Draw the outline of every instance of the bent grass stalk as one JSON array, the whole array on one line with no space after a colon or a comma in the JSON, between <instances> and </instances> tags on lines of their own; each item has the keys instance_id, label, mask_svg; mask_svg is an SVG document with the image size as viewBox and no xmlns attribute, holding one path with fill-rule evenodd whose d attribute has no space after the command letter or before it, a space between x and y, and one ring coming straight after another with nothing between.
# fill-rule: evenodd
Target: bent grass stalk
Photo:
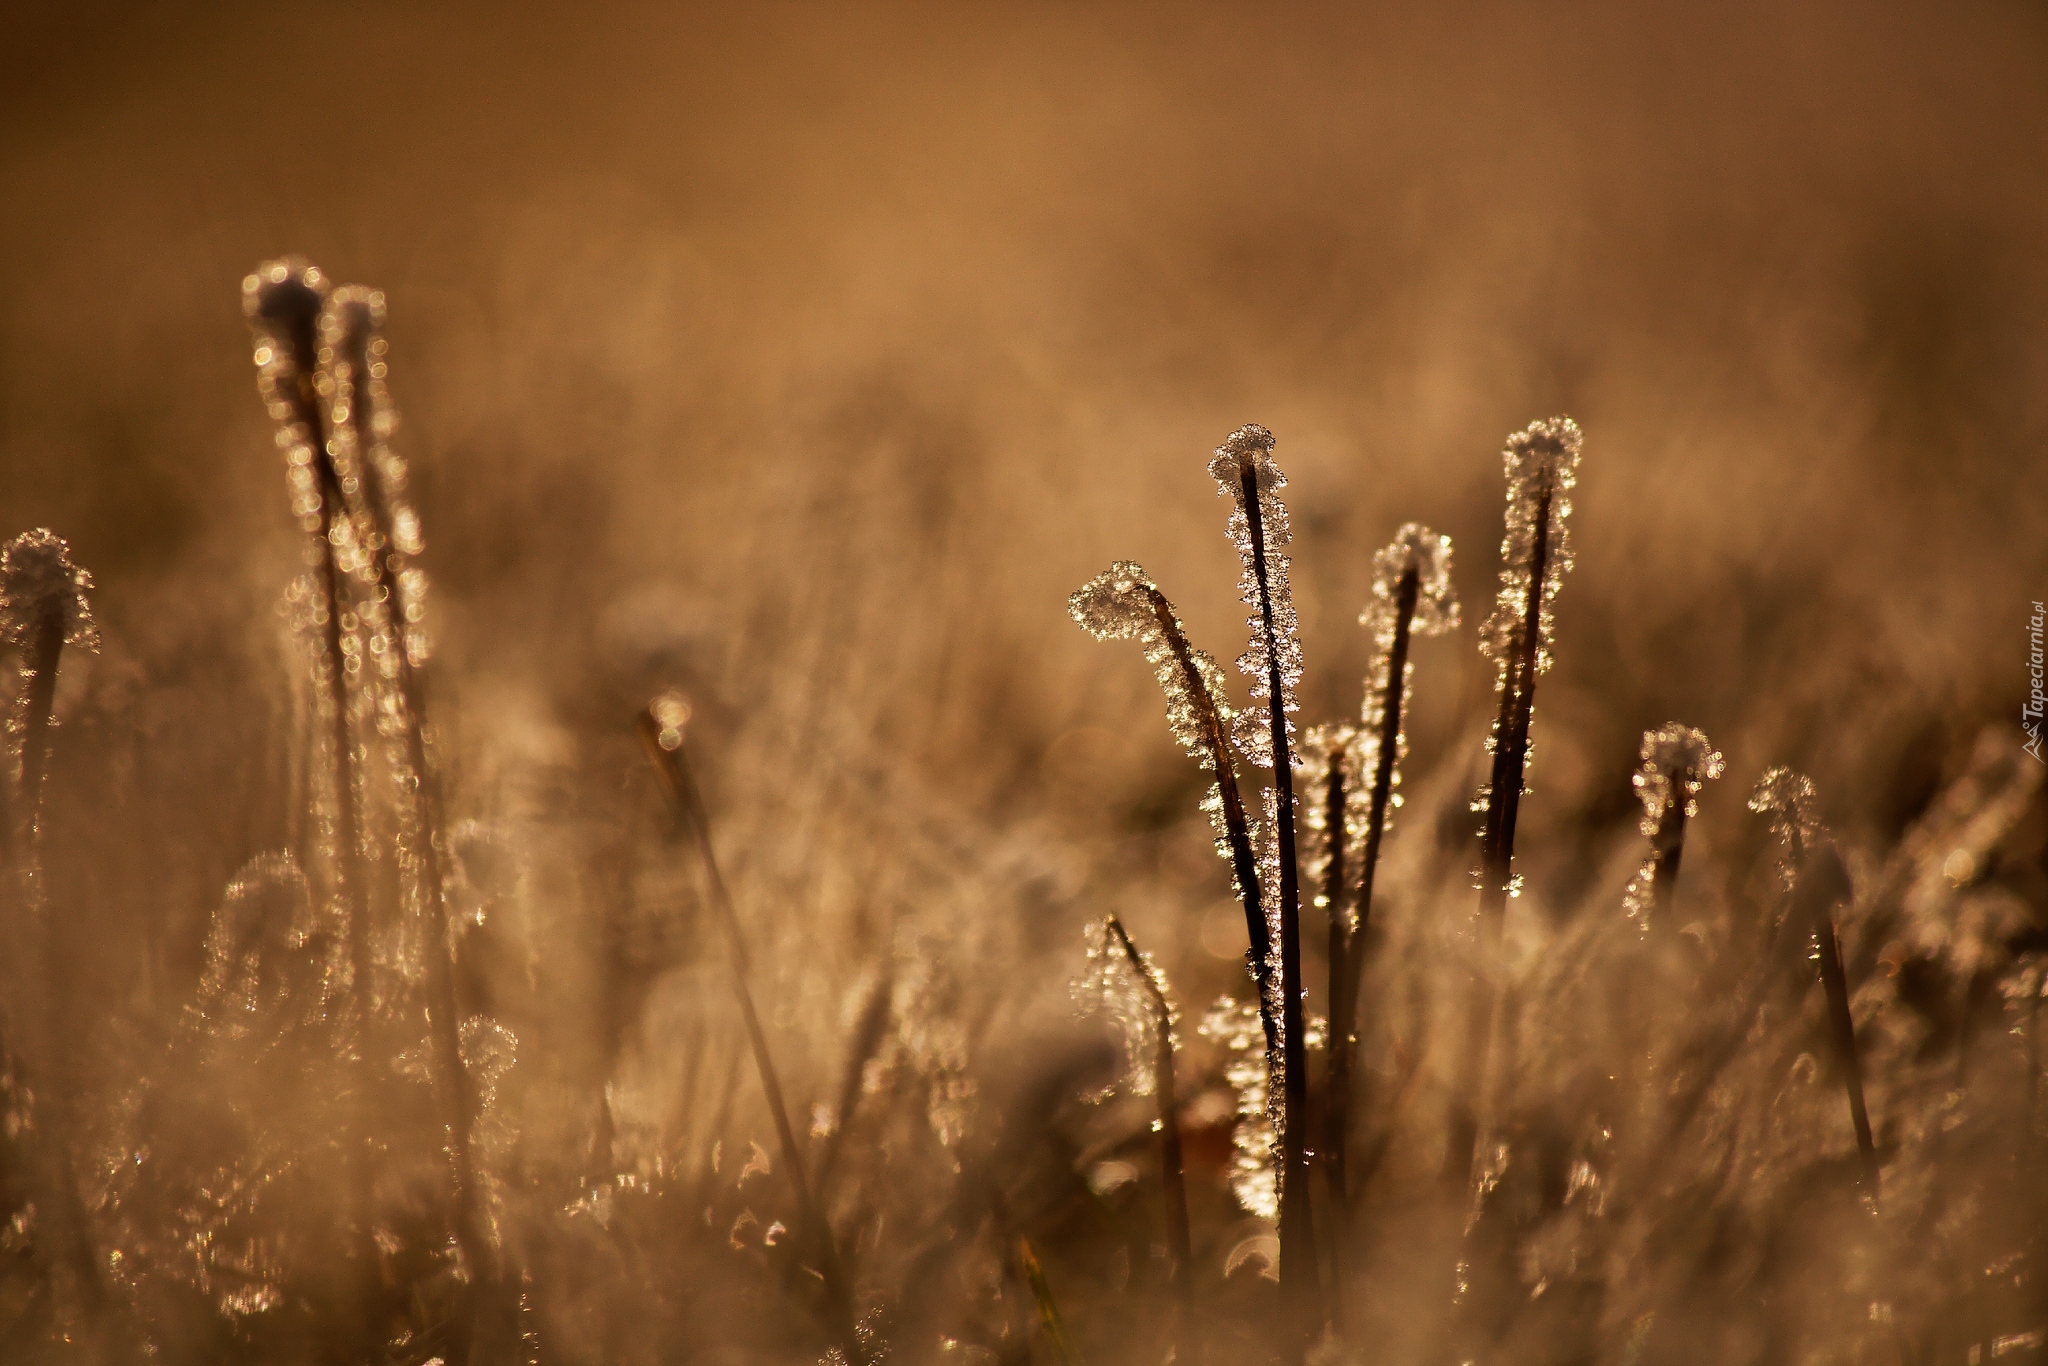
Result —
<instances>
[{"instance_id":1,"label":"bent grass stalk","mask_svg":"<svg viewBox=\"0 0 2048 1366\"><path fill-rule=\"evenodd\" d=\"M1119 561L1069 596L1069 615L1096 639L1138 639L1166 696L1168 727L1181 746L1214 776L1213 785L1202 806L1215 828L1218 848L1231 866L1235 891L1247 916L1248 964L1258 992L1269 1061L1279 1058L1280 1030L1272 1011L1271 947L1251 833L1229 746L1236 715L1224 697L1222 672L1207 653L1193 648L1169 600L1135 561Z\"/></svg>"},{"instance_id":2,"label":"bent grass stalk","mask_svg":"<svg viewBox=\"0 0 2048 1366\"><path fill-rule=\"evenodd\" d=\"M856 1329L851 1298L829 1224L813 1195L772 1055L748 984L750 955L710 840L708 813L687 763L683 743L688 707L679 696L668 694L656 699L638 718L638 730L678 828L693 844L727 943L733 987L807 1239L817 1260L825 1292L829 1334L850 1361L865 1362L870 1354Z\"/></svg>"},{"instance_id":3,"label":"bent grass stalk","mask_svg":"<svg viewBox=\"0 0 2048 1366\"><path fill-rule=\"evenodd\" d=\"M1750 810L1766 816L1782 848L1780 875L1791 895L1792 930L1813 943L1828 1013L1830 1041L1841 1073L1859 1153L1863 1185L1874 1206L1881 1196L1881 1172L1865 1100L1861 1063L1833 913L1835 907L1854 896L1842 859L1814 813L1815 795L1811 780L1783 766L1769 769L1761 778L1750 800Z\"/></svg>"},{"instance_id":4,"label":"bent grass stalk","mask_svg":"<svg viewBox=\"0 0 2048 1366\"><path fill-rule=\"evenodd\" d=\"M1497 713L1487 744L1492 762L1484 799L1477 929L1484 958L1496 954L1507 902L1512 893L1515 832L1530 750L1529 735L1537 677L1550 666L1551 604L1571 563L1567 522L1581 443L1579 427L1567 416L1537 422L1510 437L1504 452L1507 510L1497 604L1484 633L1481 648L1498 662ZM1454 1096L1445 1166L1446 1178L1461 1185L1469 1181L1479 1146L1480 1093L1488 1073L1490 1045L1504 983L1480 981L1476 988L1461 1072Z\"/></svg>"},{"instance_id":5,"label":"bent grass stalk","mask_svg":"<svg viewBox=\"0 0 2048 1366\"><path fill-rule=\"evenodd\" d=\"M1112 914L1104 919L1105 930L1112 935L1149 1004L1154 1042L1153 1078L1157 1100L1163 1185L1167 1220L1168 1247L1173 1259L1173 1280L1184 1304L1191 1296L1193 1259L1175 1076L1174 1011L1167 996L1164 980L1152 962L1138 950L1118 917Z\"/></svg>"}]
</instances>

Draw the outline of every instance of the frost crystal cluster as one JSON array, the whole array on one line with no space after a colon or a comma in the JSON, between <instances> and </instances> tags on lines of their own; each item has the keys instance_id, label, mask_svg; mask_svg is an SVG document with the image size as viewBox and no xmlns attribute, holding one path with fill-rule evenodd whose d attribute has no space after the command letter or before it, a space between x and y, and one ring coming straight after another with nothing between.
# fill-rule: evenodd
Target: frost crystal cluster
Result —
<instances>
[{"instance_id":1,"label":"frost crystal cluster","mask_svg":"<svg viewBox=\"0 0 2048 1366\"><path fill-rule=\"evenodd\" d=\"M1114 1025L1122 1061L1121 1074L1131 1095L1152 1095L1157 1085L1155 1066L1159 1039L1158 1002L1167 1002L1165 1026L1168 1039L1172 1041L1179 1016L1172 1006L1167 981L1149 954L1139 952L1143 977L1107 918L1092 922L1086 929L1087 953L1085 969L1070 986L1076 1004L1084 1013L1101 1013ZM1095 1098L1107 1098L1108 1089Z\"/></svg>"},{"instance_id":2,"label":"frost crystal cluster","mask_svg":"<svg viewBox=\"0 0 2048 1366\"><path fill-rule=\"evenodd\" d=\"M1397 638L1402 634L1406 581L1412 573L1415 581L1412 603L1406 605L1408 635L1445 635L1461 625L1461 606L1451 580L1452 540L1416 522L1401 526L1393 542L1376 553L1372 599L1360 615L1360 622L1372 635L1372 662L1368 673L1351 771L1356 775L1346 813L1348 842L1362 845L1368 835L1372 790L1380 765L1390 697L1396 691L1405 698L1413 674L1413 660L1402 651L1401 678L1392 677ZM1386 810L1381 815L1382 831L1389 825L1392 809L1401 806L1399 765L1406 752L1405 726L1395 735Z\"/></svg>"},{"instance_id":3,"label":"frost crystal cluster","mask_svg":"<svg viewBox=\"0 0 2048 1366\"><path fill-rule=\"evenodd\" d=\"M1069 596L1069 612L1073 620L1097 639L1138 639L1167 699L1167 723L1176 740L1205 768L1214 768L1209 726L1212 716L1226 735L1233 721L1233 710L1226 699L1224 674L1207 653L1191 647L1168 600L1136 562L1119 561Z\"/></svg>"},{"instance_id":4,"label":"frost crystal cluster","mask_svg":"<svg viewBox=\"0 0 2048 1366\"><path fill-rule=\"evenodd\" d=\"M1748 803L1750 811L1766 816L1773 835L1782 846L1779 864L1780 877L1789 888L1796 881L1799 865L1807 848L1822 828L1814 810L1816 799L1815 789L1810 779L1784 766L1770 768L1760 779Z\"/></svg>"},{"instance_id":5,"label":"frost crystal cluster","mask_svg":"<svg viewBox=\"0 0 2048 1366\"><path fill-rule=\"evenodd\" d=\"M1263 1028L1257 1005L1221 996L1205 1015L1198 1028L1200 1035L1221 1045L1229 1055L1224 1076L1237 1096L1230 1183L1234 1197L1247 1212L1264 1219L1277 1219L1279 1211L1278 1121L1271 1097L1277 1093L1278 1075L1270 1077Z\"/></svg>"},{"instance_id":6,"label":"frost crystal cluster","mask_svg":"<svg viewBox=\"0 0 2048 1366\"><path fill-rule=\"evenodd\" d=\"M1631 782L1646 811L1638 827L1645 837L1657 842L1630 881L1624 895L1624 910L1641 928L1647 931L1660 877L1670 878L1666 860L1675 860L1678 840L1682 838L1683 822L1697 814L1697 796L1706 781L1721 776L1725 763L1703 732L1674 722L1644 733L1640 751L1640 765ZM1675 809L1682 817L1667 828L1667 820Z\"/></svg>"},{"instance_id":7,"label":"frost crystal cluster","mask_svg":"<svg viewBox=\"0 0 2048 1366\"><path fill-rule=\"evenodd\" d=\"M1498 661L1504 677L1520 645L1533 591L1538 594L1536 671L1545 673L1551 665L1552 603L1572 562L1568 523L1582 439L1580 428L1567 416L1537 422L1510 437L1503 453L1506 482L1506 514L1499 590L1495 610L1486 625L1481 648ZM1539 527L1546 528L1541 583L1532 583Z\"/></svg>"},{"instance_id":8,"label":"frost crystal cluster","mask_svg":"<svg viewBox=\"0 0 2048 1366\"><path fill-rule=\"evenodd\" d=\"M54 616L62 620L62 642L67 648L97 650L99 640L86 595L93 583L90 573L71 561L67 542L53 531L39 528L14 537L0 554L0 634L20 648L31 645L41 622Z\"/></svg>"},{"instance_id":9,"label":"frost crystal cluster","mask_svg":"<svg viewBox=\"0 0 2048 1366\"><path fill-rule=\"evenodd\" d=\"M1675 796L1682 797L1685 818L1697 815L1697 796L1706 781L1720 777L1725 763L1702 731L1674 722L1644 733L1640 753L1640 765L1631 782L1646 811L1639 827L1644 837L1655 837Z\"/></svg>"},{"instance_id":10,"label":"frost crystal cluster","mask_svg":"<svg viewBox=\"0 0 2048 1366\"><path fill-rule=\"evenodd\" d=\"M1247 621L1251 631L1248 647L1236 664L1250 680L1249 695L1256 702L1271 703L1273 666L1277 665L1282 711L1288 715L1297 710L1295 690L1303 672L1297 618L1289 584L1290 559L1284 548L1291 540L1287 510L1277 491L1287 482L1271 458L1276 438L1262 426L1250 423L1234 432L1216 451L1208 470L1218 483L1219 494L1234 501L1227 531L1241 559L1240 598L1253 610ZM1263 708L1249 708L1238 718L1234 739L1249 761L1263 767L1273 767L1271 726ZM1265 603L1271 603L1270 648L1265 616ZM1247 506L1246 482L1251 483L1256 502ZM1286 731L1291 741L1293 726L1289 720Z\"/></svg>"}]
</instances>

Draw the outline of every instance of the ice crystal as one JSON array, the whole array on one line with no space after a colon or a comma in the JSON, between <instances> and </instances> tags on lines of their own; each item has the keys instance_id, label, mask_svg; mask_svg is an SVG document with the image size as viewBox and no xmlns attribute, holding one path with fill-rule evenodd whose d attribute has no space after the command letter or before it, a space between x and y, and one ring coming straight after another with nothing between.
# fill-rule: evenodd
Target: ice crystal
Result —
<instances>
[{"instance_id":1,"label":"ice crystal","mask_svg":"<svg viewBox=\"0 0 2048 1366\"><path fill-rule=\"evenodd\" d=\"M1272 1100L1280 1091L1269 1071L1263 1024L1258 1005L1221 996L1202 1019L1197 1032L1226 1049L1225 1078L1237 1097L1229 1185L1240 1206L1257 1217L1277 1219L1279 1210L1278 1115Z\"/></svg>"},{"instance_id":2,"label":"ice crystal","mask_svg":"<svg viewBox=\"0 0 2048 1366\"><path fill-rule=\"evenodd\" d=\"M1643 734L1639 768L1631 781L1646 811L1639 828L1645 837L1655 837L1675 794L1682 795L1684 817L1689 818L1697 814L1697 796L1706 781L1720 777L1725 763L1702 731L1673 722Z\"/></svg>"},{"instance_id":3,"label":"ice crystal","mask_svg":"<svg viewBox=\"0 0 2048 1366\"><path fill-rule=\"evenodd\" d=\"M1161 1026L1160 1003L1164 1003L1166 1039L1171 1043L1178 1020L1166 979L1149 954L1140 952L1136 966L1110 918L1091 922L1086 931L1087 954L1085 970L1070 984L1071 993L1080 1010L1105 1015L1114 1027L1122 1065L1118 1071L1131 1095L1152 1095L1157 1084L1156 1063ZM1107 1098L1109 1088L1095 1098Z\"/></svg>"},{"instance_id":4,"label":"ice crystal","mask_svg":"<svg viewBox=\"0 0 2048 1366\"><path fill-rule=\"evenodd\" d=\"M1567 416L1537 422L1510 437L1503 453L1506 482L1506 512L1499 590L1494 611L1485 626L1481 647L1498 662L1503 679L1520 648L1533 591L1537 596L1536 672L1546 672L1551 665L1552 603L1573 563L1568 522L1582 439L1578 425ZM1540 516L1547 512L1542 583L1531 583Z\"/></svg>"},{"instance_id":5,"label":"ice crystal","mask_svg":"<svg viewBox=\"0 0 2048 1366\"><path fill-rule=\"evenodd\" d=\"M1351 761L1354 775L1346 808L1347 842L1362 848L1370 829L1372 792L1381 765L1389 703L1396 689L1405 700L1413 672L1412 657L1403 654L1400 679L1392 677L1397 638L1401 631L1405 580L1413 573L1416 585L1406 627L1410 635L1438 635L1457 629L1462 619L1461 605L1451 580L1452 540L1415 522L1401 526L1394 540L1375 555L1373 597L1361 613L1360 624L1372 634L1372 654ZM1379 817L1382 834L1389 824L1392 811L1402 805L1400 764L1406 753L1405 721L1394 737L1386 807Z\"/></svg>"},{"instance_id":6,"label":"ice crystal","mask_svg":"<svg viewBox=\"0 0 2048 1366\"><path fill-rule=\"evenodd\" d=\"M1261 791L1262 815L1250 831L1260 886L1260 907L1266 930L1266 959L1262 976L1254 963L1254 979L1260 981L1276 1028L1282 1028L1282 1037L1277 1037L1274 1061L1276 1095L1281 1091L1279 1071L1284 1055L1282 942L1283 924L1289 908L1283 906L1281 895L1281 867L1279 801L1277 790L1269 786Z\"/></svg>"},{"instance_id":7,"label":"ice crystal","mask_svg":"<svg viewBox=\"0 0 2048 1366\"><path fill-rule=\"evenodd\" d=\"M1665 847L1665 841L1675 841L1682 832L1682 821L1697 814L1697 796L1706 781L1720 777L1725 763L1703 732L1674 722L1643 733L1638 770L1631 781L1646 811L1639 826L1644 837L1660 842L1642 862L1624 892L1624 910L1642 928L1647 929L1658 877L1673 849ZM1680 819L1667 830L1667 822L1675 808Z\"/></svg>"},{"instance_id":8,"label":"ice crystal","mask_svg":"<svg viewBox=\"0 0 2048 1366\"><path fill-rule=\"evenodd\" d=\"M86 594L93 585L91 574L71 561L68 543L53 531L40 527L13 538L0 553L0 632L11 643L24 649L32 644L42 622L54 618L62 623L62 644L73 649L97 650L99 639Z\"/></svg>"},{"instance_id":9,"label":"ice crystal","mask_svg":"<svg viewBox=\"0 0 2048 1366\"><path fill-rule=\"evenodd\" d=\"M1761 777L1748 803L1750 811L1767 816L1773 835L1781 845L1779 868L1780 877L1788 887L1796 881L1799 865L1807 848L1822 828L1814 811L1815 791L1810 779L1784 766L1777 766L1770 769Z\"/></svg>"},{"instance_id":10,"label":"ice crystal","mask_svg":"<svg viewBox=\"0 0 2048 1366\"><path fill-rule=\"evenodd\" d=\"M1227 700L1223 673L1208 654L1192 647L1169 601L1136 562L1118 561L1069 597L1069 612L1074 621L1097 639L1138 639L1166 697L1168 726L1176 740L1205 768L1215 768L1211 719L1228 736L1234 712Z\"/></svg>"},{"instance_id":11,"label":"ice crystal","mask_svg":"<svg viewBox=\"0 0 2048 1366\"><path fill-rule=\"evenodd\" d=\"M1287 482L1271 458L1276 440L1264 426L1249 424L1235 431L1215 452L1208 471L1218 482L1219 495L1231 497L1234 506L1226 529L1241 559L1240 598L1253 611L1246 620L1251 632L1248 646L1236 665L1250 680L1249 695L1255 702L1270 704L1276 671L1283 716L1296 712L1295 690L1303 672L1298 627L1289 581L1290 559L1285 549L1291 539L1287 509L1278 492ZM1274 765L1272 726L1266 707L1253 707L1238 716L1233 739L1252 763L1268 768ZM1251 484L1255 503L1247 505L1246 484ZM1293 723L1287 719L1285 731L1291 742ZM1253 512L1259 524L1255 543Z\"/></svg>"},{"instance_id":12,"label":"ice crystal","mask_svg":"<svg viewBox=\"0 0 2048 1366\"><path fill-rule=\"evenodd\" d=\"M1417 593L1411 628L1416 634L1435 635L1454 630L1461 624L1461 606L1452 581L1452 542L1449 536L1436 533L1420 523L1407 523L1398 529L1394 541L1375 554L1373 598L1361 614L1360 624L1375 632L1376 642L1384 631L1391 640L1393 610L1404 578L1412 570L1417 578Z\"/></svg>"}]
</instances>

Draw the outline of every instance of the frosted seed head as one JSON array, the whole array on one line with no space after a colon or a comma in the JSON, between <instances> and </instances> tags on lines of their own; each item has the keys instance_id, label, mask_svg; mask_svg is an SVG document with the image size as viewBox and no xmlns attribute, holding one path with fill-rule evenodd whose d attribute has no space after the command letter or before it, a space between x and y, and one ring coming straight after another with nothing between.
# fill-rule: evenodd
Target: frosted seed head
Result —
<instances>
[{"instance_id":1,"label":"frosted seed head","mask_svg":"<svg viewBox=\"0 0 2048 1366\"><path fill-rule=\"evenodd\" d=\"M1393 542L1375 554L1373 599L1361 614L1360 624L1378 633L1383 626L1391 634L1393 612L1402 579L1412 569L1416 572L1418 593L1410 630L1417 635L1442 634L1460 626L1461 608L1451 577L1452 540L1418 523L1406 523L1399 529Z\"/></svg>"},{"instance_id":2,"label":"frosted seed head","mask_svg":"<svg viewBox=\"0 0 2048 1366\"><path fill-rule=\"evenodd\" d=\"M1176 741L1205 768L1215 769L1211 722L1225 738L1232 734L1233 710L1227 700L1223 673L1207 653L1192 647L1170 603L1136 562L1118 561L1069 597L1069 616L1098 639L1138 639L1166 698L1168 726Z\"/></svg>"},{"instance_id":3,"label":"frosted seed head","mask_svg":"<svg viewBox=\"0 0 2048 1366\"><path fill-rule=\"evenodd\" d=\"M656 734L657 742L664 751L674 752L682 747L693 709L686 696L680 690L670 689L654 697L648 705L648 713L657 728Z\"/></svg>"},{"instance_id":4,"label":"frosted seed head","mask_svg":"<svg viewBox=\"0 0 2048 1366\"><path fill-rule=\"evenodd\" d=\"M1151 594L1158 591L1141 565L1132 561L1118 561L1070 595L1068 605L1071 618L1098 640L1139 638L1159 629Z\"/></svg>"},{"instance_id":5,"label":"frosted seed head","mask_svg":"<svg viewBox=\"0 0 2048 1366\"><path fill-rule=\"evenodd\" d=\"M309 349L318 336L319 319L328 295L328 282L318 267L297 256L267 262L242 281L243 312L259 336L257 364L265 368L272 359L311 361L311 355L301 356L295 349L302 344ZM266 357L263 353L265 341L294 349L292 355Z\"/></svg>"},{"instance_id":6,"label":"frosted seed head","mask_svg":"<svg viewBox=\"0 0 2048 1366\"><path fill-rule=\"evenodd\" d=\"M1482 650L1504 663L1514 654L1527 618L1530 592L1540 593L1536 666L1539 673L1550 668L1551 604L1573 562L1568 523L1582 440L1580 429L1568 416L1533 423L1510 437L1502 455L1506 480L1506 511L1500 588L1495 608L1482 636ZM1548 509L1544 574L1541 584L1531 583L1538 514L1547 504Z\"/></svg>"},{"instance_id":7,"label":"frosted seed head","mask_svg":"<svg viewBox=\"0 0 2048 1366\"><path fill-rule=\"evenodd\" d=\"M1770 769L1761 777L1748 803L1751 811L1764 815L1781 847L1777 870L1786 887L1794 886L1798 878L1800 864L1816 838L1825 832L1815 812L1816 798L1814 786L1808 778L1783 765Z\"/></svg>"},{"instance_id":8,"label":"frosted seed head","mask_svg":"<svg viewBox=\"0 0 2048 1366\"><path fill-rule=\"evenodd\" d=\"M1655 835L1675 795L1682 799L1684 814L1689 818L1697 813L1697 796L1706 781L1720 777L1725 763L1702 731L1674 722L1644 733L1640 751L1640 767L1631 781L1646 811L1640 829L1647 838Z\"/></svg>"},{"instance_id":9,"label":"frosted seed head","mask_svg":"<svg viewBox=\"0 0 2048 1366\"><path fill-rule=\"evenodd\" d=\"M1269 430L1258 424L1245 424L1230 435L1216 450L1208 468L1211 475L1218 481L1220 494L1242 501L1242 484L1244 473L1249 469L1253 474L1257 491L1263 495L1270 489L1284 486L1286 480L1271 459L1277 441Z\"/></svg>"},{"instance_id":10,"label":"frosted seed head","mask_svg":"<svg viewBox=\"0 0 2048 1366\"><path fill-rule=\"evenodd\" d=\"M1297 710L1295 691L1303 672L1297 620L1289 578L1290 560L1284 548L1292 541L1287 509L1277 492L1287 482L1271 458L1276 440L1266 428L1247 423L1218 447L1208 468L1222 495L1230 497L1233 509L1225 528L1241 559L1240 598L1252 610L1247 619L1250 635L1247 649L1237 660L1238 669L1250 680L1249 693L1252 701L1271 704L1275 673L1278 677L1280 710L1285 719ZM1248 761L1262 767L1274 766L1273 736L1266 708L1251 708L1239 717L1232 741ZM1252 474L1262 545L1253 546L1251 513L1245 501L1244 474ZM1269 638L1261 602L1270 601L1272 627ZM1291 748L1294 724L1287 718L1282 726ZM1262 557L1266 573L1262 585L1256 566Z\"/></svg>"},{"instance_id":11,"label":"frosted seed head","mask_svg":"<svg viewBox=\"0 0 2048 1366\"><path fill-rule=\"evenodd\" d=\"M1783 765L1768 769L1759 780L1748 804L1750 811L1767 816L1773 833L1782 842L1809 841L1821 826L1814 812L1816 793L1811 780Z\"/></svg>"},{"instance_id":12,"label":"frosted seed head","mask_svg":"<svg viewBox=\"0 0 2048 1366\"><path fill-rule=\"evenodd\" d=\"M48 528L39 528L15 537L0 554L0 634L18 647L27 647L34 639L42 622L53 617L62 621L65 647L97 651L99 639L86 594L94 583L89 572L71 562L67 541Z\"/></svg>"},{"instance_id":13,"label":"frosted seed head","mask_svg":"<svg viewBox=\"0 0 2048 1366\"><path fill-rule=\"evenodd\" d=\"M382 333L386 319L386 301L382 291L366 286L352 284L340 287L327 296L319 317L319 336L323 346L339 348L344 354L368 357L382 350Z\"/></svg>"}]
</instances>

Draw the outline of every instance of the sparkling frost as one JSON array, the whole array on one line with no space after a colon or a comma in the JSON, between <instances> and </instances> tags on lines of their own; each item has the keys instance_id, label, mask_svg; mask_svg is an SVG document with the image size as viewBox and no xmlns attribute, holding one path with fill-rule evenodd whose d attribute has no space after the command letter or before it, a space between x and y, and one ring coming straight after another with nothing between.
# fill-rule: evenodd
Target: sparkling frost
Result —
<instances>
[{"instance_id":1,"label":"sparkling frost","mask_svg":"<svg viewBox=\"0 0 2048 1366\"><path fill-rule=\"evenodd\" d=\"M1272 666L1277 664L1283 714L1290 715L1298 709L1294 693L1303 672L1297 620L1289 582L1290 559L1284 548L1292 540L1286 507L1277 492L1287 481L1272 460L1275 438L1263 426L1248 424L1232 434L1216 451L1208 471L1217 481L1220 494L1234 501L1226 531L1241 556L1240 598L1253 609L1247 620L1251 633L1248 647L1236 664L1250 680L1249 696L1256 702L1271 703ZM1250 762L1263 767L1273 767L1271 722L1264 707L1253 707L1238 716L1234 740ZM1245 493L1247 474L1253 485L1264 545L1255 547ZM1261 590L1256 565L1262 550L1266 575L1266 597L1270 600L1272 623L1270 650L1261 607ZM1291 743L1294 724L1287 720L1286 731Z\"/></svg>"}]
</instances>

